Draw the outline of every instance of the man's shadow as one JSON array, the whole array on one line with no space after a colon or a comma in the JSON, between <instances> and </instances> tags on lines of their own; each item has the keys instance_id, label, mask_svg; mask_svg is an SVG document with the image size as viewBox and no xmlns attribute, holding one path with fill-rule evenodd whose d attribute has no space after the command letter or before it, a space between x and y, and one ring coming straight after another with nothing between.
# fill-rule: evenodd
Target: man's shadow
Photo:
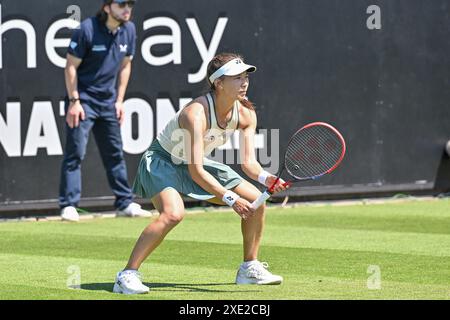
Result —
<instances>
[{"instance_id":1,"label":"man's shadow","mask_svg":"<svg viewBox=\"0 0 450 320\"><path fill-rule=\"evenodd\" d=\"M177 292L175 291L198 292L207 292L211 293L226 292L230 293L235 292L256 292L259 290L237 290L215 289L206 288L208 287L215 286L220 288L220 286L226 286L235 285L235 283L205 283L201 284L183 283L143 283L150 288L150 290L155 289L155 291L170 291ZM113 292L114 283L88 283L84 284L81 284L80 289L84 290Z\"/></svg>"}]
</instances>

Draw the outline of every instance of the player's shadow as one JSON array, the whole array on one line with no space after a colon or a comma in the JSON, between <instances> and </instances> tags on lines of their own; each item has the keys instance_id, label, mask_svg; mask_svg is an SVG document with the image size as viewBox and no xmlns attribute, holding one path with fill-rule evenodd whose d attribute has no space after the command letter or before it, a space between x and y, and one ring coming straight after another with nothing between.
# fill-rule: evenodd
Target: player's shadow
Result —
<instances>
[{"instance_id":1,"label":"player's shadow","mask_svg":"<svg viewBox=\"0 0 450 320\"><path fill-rule=\"evenodd\" d=\"M235 285L234 283L206 283L202 284L182 283L143 283L150 288L150 291L154 290L157 291L174 291L181 292L179 291L194 292L207 292L211 293L226 292L230 293L235 292L255 292L258 290L236 290L216 289L206 288L213 286L218 286L216 287ZM81 284L80 289L84 290L99 291L113 292L114 283L87 283L85 284Z\"/></svg>"}]
</instances>

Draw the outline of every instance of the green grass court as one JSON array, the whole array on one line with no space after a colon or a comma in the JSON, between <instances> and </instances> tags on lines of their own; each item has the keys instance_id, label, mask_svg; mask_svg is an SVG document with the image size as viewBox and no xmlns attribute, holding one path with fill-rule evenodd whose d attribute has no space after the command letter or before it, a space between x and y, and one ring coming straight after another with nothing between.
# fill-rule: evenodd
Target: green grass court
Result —
<instances>
[{"instance_id":1,"label":"green grass court","mask_svg":"<svg viewBox=\"0 0 450 320\"><path fill-rule=\"evenodd\" d=\"M142 230L152 218L121 218L84 220L76 224L56 221L0 223L0 299L243 299L290 299L450 299L450 199L422 201L412 199L401 203L363 204L340 206L314 206L302 205L292 208L273 207L268 210L260 260L269 262L269 270L284 277L284 283L279 286L237 286L233 284L236 271L242 257L240 223L236 213L223 211L188 214L141 268L144 283L152 287L148 295L130 296L112 294L113 283L116 272L124 266L135 242ZM81 280L80 288L68 288L77 283L77 279ZM378 268L380 274L372 273Z\"/></svg>"}]
</instances>

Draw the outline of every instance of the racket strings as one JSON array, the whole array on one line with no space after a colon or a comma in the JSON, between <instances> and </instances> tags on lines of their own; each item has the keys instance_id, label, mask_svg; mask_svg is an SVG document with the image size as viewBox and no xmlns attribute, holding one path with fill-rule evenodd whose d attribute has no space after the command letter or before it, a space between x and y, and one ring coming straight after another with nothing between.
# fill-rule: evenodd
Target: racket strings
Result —
<instances>
[{"instance_id":1,"label":"racket strings","mask_svg":"<svg viewBox=\"0 0 450 320\"><path fill-rule=\"evenodd\" d=\"M304 179L322 175L334 167L341 158L345 148L341 139L332 129L324 126L312 126L298 131L292 138L286 151L285 162L286 169L290 174L298 179Z\"/></svg>"}]
</instances>

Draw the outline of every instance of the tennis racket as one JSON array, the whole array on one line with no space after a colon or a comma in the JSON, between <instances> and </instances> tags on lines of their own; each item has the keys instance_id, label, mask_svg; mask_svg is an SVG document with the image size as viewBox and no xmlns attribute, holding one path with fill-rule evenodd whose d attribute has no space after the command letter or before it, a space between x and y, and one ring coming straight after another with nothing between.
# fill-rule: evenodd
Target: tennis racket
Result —
<instances>
[{"instance_id":1,"label":"tennis racket","mask_svg":"<svg viewBox=\"0 0 450 320\"><path fill-rule=\"evenodd\" d=\"M284 157L284 163L279 173L275 182L257 199L252 203L252 207L256 209L260 206L273 194L275 186L279 180L285 169L293 179L293 181L284 182L284 186L290 185L295 181L315 180L326 174L328 174L335 170L343 160L346 150L345 140L338 130L329 124L322 122L315 122L306 125L297 131L291 138L287 146Z\"/></svg>"}]
</instances>

